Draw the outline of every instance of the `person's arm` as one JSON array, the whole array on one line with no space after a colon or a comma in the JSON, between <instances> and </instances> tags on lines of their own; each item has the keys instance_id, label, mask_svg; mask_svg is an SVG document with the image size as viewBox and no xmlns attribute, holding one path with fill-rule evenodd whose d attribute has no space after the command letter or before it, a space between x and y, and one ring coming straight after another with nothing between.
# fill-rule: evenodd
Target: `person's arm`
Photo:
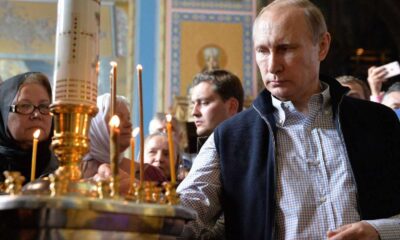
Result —
<instances>
[{"instance_id":1,"label":"person's arm","mask_svg":"<svg viewBox=\"0 0 400 240\"><path fill-rule=\"evenodd\" d=\"M342 226L336 230L330 231L327 234L329 240L340 239L357 239L364 240L362 239L391 240L395 240L399 239L400 233L400 214L399 214L387 219L369 220L362 221L355 223L349 224Z\"/></svg>"},{"instance_id":2,"label":"person's arm","mask_svg":"<svg viewBox=\"0 0 400 240\"><path fill-rule=\"evenodd\" d=\"M385 77L388 73L385 68L373 66L368 69L368 82L371 92L370 100L374 102L376 102L380 103L382 100L384 94L385 93L381 91L382 87L382 83L386 81Z\"/></svg>"},{"instance_id":3,"label":"person's arm","mask_svg":"<svg viewBox=\"0 0 400 240\"><path fill-rule=\"evenodd\" d=\"M387 219L371 220L365 221L374 227L379 234L381 240L384 240L399 239L400 235L400 214L399 214Z\"/></svg>"},{"instance_id":4,"label":"person's arm","mask_svg":"<svg viewBox=\"0 0 400 240\"><path fill-rule=\"evenodd\" d=\"M187 207L194 209L198 215L197 219L188 223L185 227L183 235L186 236L193 232L197 238L201 231L214 225L217 218L221 212L220 199L221 190L219 158L215 148L214 138L213 133L208 139L199 152L188 175L178 187L177 192L180 194L181 204Z\"/></svg>"}]
</instances>

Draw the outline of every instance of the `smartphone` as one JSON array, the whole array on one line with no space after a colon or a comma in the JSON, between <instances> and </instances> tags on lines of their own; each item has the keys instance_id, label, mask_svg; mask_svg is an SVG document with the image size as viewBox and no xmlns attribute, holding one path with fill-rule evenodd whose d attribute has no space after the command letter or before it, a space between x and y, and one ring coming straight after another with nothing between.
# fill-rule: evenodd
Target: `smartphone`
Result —
<instances>
[{"instance_id":1,"label":"smartphone","mask_svg":"<svg viewBox=\"0 0 400 240\"><path fill-rule=\"evenodd\" d=\"M396 61L380 66L384 68L385 68L388 73L385 77L385 78L389 78L400 74L400 66L398 61Z\"/></svg>"}]
</instances>

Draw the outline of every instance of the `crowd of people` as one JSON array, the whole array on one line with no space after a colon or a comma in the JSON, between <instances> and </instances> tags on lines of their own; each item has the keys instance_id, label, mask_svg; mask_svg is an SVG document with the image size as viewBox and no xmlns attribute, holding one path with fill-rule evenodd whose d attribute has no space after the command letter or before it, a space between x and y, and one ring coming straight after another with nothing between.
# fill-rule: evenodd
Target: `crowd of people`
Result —
<instances>
[{"instance_id":1,"label":"crowd of people","mask_svg":"<svg viewBox=\"0 0 400 240\"><path fill-rule=\"evenodd\" d=\"M400 120L400 82L395 82L390 85L386 91L382 91L383 84L388 81L387 75L388 73L384 66L377 67L372 65L368 70L368 76L367 80L368 84L364 81L350 75L345 75L337 77L337 79L342 85L347 87L350 89L347 95L360 99L373 101L374 102L380 103L393 109L396 113Z\"/></svg>"},{"instance_id":2,"label":"crowd of people","mask_svg":"<svg viewBox=\"0 0 400 240\"><path fill-rule=\"evenodd\" d=\"M190 239L397 239L400 235L400 102L400 82L395 83L383 93L382 88L388 74L384 67L369 67L367 83L353 76L330 77L320 74L320 64L326 57L330 49L331 37L320 9L308 0L275 0L260 11L253 24L253 37L255 57L265 89L261 91L250 107L243 109L244 93L240 79L231 72L220 69L208 69L194 76L191 93L192 115L198 137L198 154L190 164L184 163L186 138L183 129L183 125L173 118L174 163L179 183L178 190L182 205L194 209L198 217L185 226L182 237ZM58 168L58 161L50 149L53 125L50 107L52 96L51 86L47 77L39 72L27 72L8 79L0 84L0 171L20 171L27 181L31 178L32 139L34 130L40 129L36 176L45 176ZM91 121L89 133L90 151L82 158L81 169L84 178L103 179L110 177L110 131L108 125L111 115L111 95L106 93L97 98L98 113ZM145 180L163 182L171 179L168 140L165 113L156 113L149 125L149 134L144 143ZM124 96L117 96L115 113L121 121L119 172L121 179L121 194L128 193L130 173L137 177L139 172L129 173L132 160L139 170L137 156L125 157L124 152L130 145L132 126L130 106Z\"/></svg>"}]
</instances>

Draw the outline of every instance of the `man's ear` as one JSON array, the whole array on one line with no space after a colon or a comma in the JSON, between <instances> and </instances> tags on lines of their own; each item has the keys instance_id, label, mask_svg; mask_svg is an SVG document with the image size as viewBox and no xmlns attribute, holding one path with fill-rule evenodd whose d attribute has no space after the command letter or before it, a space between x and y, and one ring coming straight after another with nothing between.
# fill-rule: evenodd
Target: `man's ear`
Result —
<instances>
[{"instance_id":1,"label":"man's ear","mask_svg":"<svg viewBox=\"0 0 400 240\"><path fill-rule=\"evenodd\" d=\"M227 100L228 107L228 111L230 115L231 116L232 116L238 112L239 104L238 100L236 98L232 97Z\"/></svg>"},{"instance_id":2,"label":"man's ear","mask_svg":"<svg viewBox=\"0 0 400 240\"><path fill-rule=\"evenodd\" d=\"M319 60L322 61L325 59L329 51L330 46L331 38L330 34L327 32L325 32L322 37L319 43Z\"/></svg>"}]
</instances>

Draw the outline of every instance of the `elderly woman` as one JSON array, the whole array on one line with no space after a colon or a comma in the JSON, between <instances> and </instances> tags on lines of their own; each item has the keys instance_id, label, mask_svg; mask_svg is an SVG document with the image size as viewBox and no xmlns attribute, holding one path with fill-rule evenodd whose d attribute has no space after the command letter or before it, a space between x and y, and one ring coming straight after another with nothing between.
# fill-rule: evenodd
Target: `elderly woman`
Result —
<instances>
[{"instance_id":1,"label":"elderly woman","mask_svg":"<svg viewBox=\"0 0 400 240\"><path fill-rule=\"evenodd\" d=\"M33 134L37 129L40 129L39 141L37 155L36 171L35 176L39 176L49 173L57 168L58 163L56 159L49 149L51 141L52 131L52 117L49 112L49 107L52 97L51 86L47 77L41 73L35 72L29 72L12 77L0 84L0 104L1 108L0 123L0 180L4 181L3 171L18 171L29 181L31 174L31 162L32 156Z\"/></svg>"},{"instance_id":2,"label":"elderly woman","mask_svg":"<svg viewBox=\"0 0 400 240\"><path fill-rule=\"evenodd\" d=\"M89 133L90 143L90 149L88 154L83 159L83 165L82 169L83 175L86 178L94 176L97 172L100 165L104 163L110 163L110 144L109 122L112 116L110 116L111 104L111 95L107 93L97 97L97 106L99 110L96 116L92 119ZM120 145L119 148L122 153L129 147L132 128L132 125L130 117L129 104L124 96L117 96L116 103L116 110L115 114L120 118L120 137L119 141ZM129 164L130 160L126 158L121 154L120 157L120 170L129 173Z\"/></svg>"},{"instance_id":3,"label":"elderly woman","mask_svg":"<svg viewBox=\"0 0 400 240\"><path fill-rule=\"evenodd\" d=\"M107 178L111 176L110 163L110 147L109 143L110 139L109 126L108 124L111 118L110 114L111 106L111 95L107 93L98 97L97 104L99 111L96 116L92 119L89 132L90 144L90 149L88 154L84 156L82 163L82 171L84 179L92 177L99 178ZM121 193L123 194L127 192L129 187L130 162L132 161L121 154L129 147L132 129L132 125L130 117L129 104L123 96L117 96L115 113L120 119L120 131L119 148L121 153L119 163L119 172L121 180ZM155 180L164 180L163 173L157 168L146 165L145 170L145 178ZM136 165L136 169L140 168Z\"/></svg>"},{"instance_id":4,"label":"elderly woman","mask_svg":"<svg viewBox=\"0 0 400 240\"><path fill-rule=\"evenodd\" d=\"M169 152L168 137L165 133L155 132L147 137L145 140L144 153L144 162L160 169L163 173L166 178L169 179L171 178L170 167L170 159ZM174 155L175 163L175 170L177 164L179 161L177 151L177 144L174 140L174 148L175 157Z\"/></svg>"}]
</instances>

